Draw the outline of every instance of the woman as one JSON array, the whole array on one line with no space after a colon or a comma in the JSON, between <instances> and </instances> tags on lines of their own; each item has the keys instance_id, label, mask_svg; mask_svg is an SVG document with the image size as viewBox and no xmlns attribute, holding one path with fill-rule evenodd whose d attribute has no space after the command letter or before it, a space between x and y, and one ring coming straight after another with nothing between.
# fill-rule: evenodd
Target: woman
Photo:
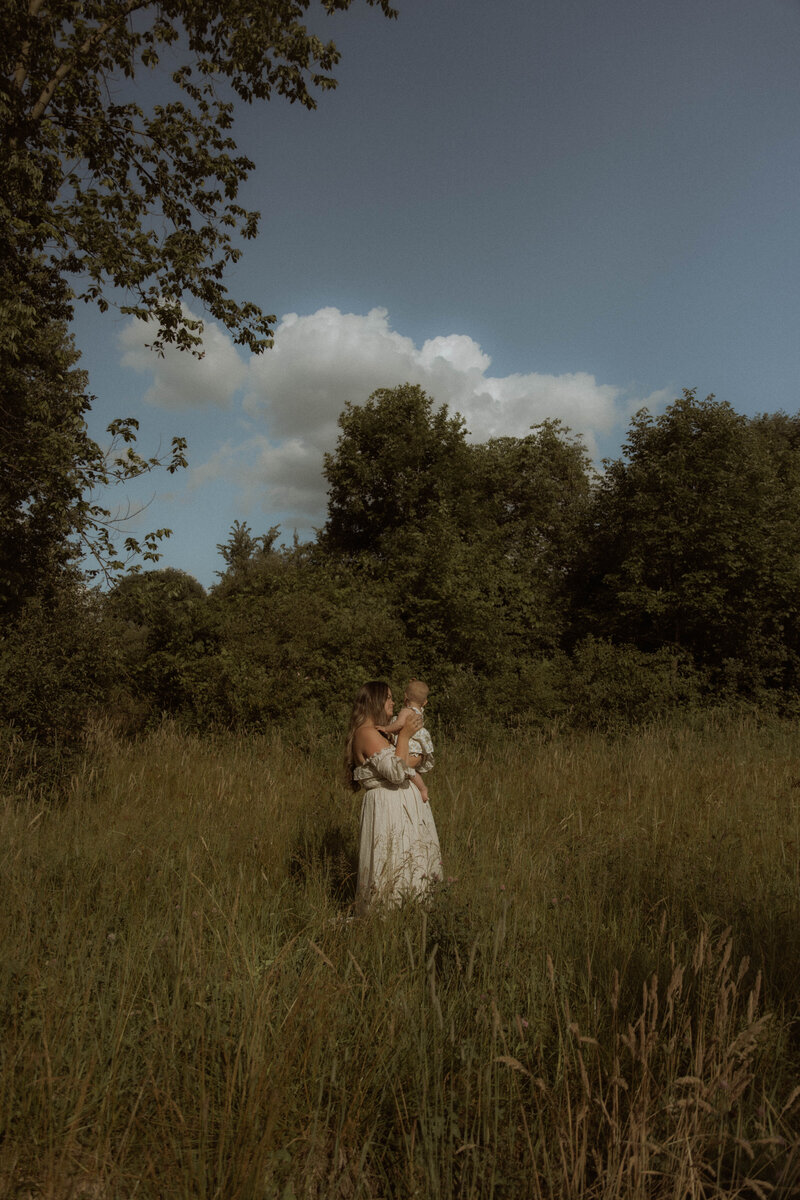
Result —
<instances>
[{"instance_id":1,"label":"woman","mask_svg":"<svg viewBox=\"0 0 800 1200\"><path fill-rule=\"evenodd\" d=\"M437 833L429 802L425 804L412 780L420 758L409 753L408 740L421 727L422 719L415 713L397 735L396 746L376 726L391 723L394 710L391 690L384 681L371 681L362 686L355 699L346 746L345 758L352 789L365 789L361 812L357 900L357 910L363 912L373 899L397 905L407 898L422 895L432 883L441 877L441 857Z\"/></svg>"}]
</instances>

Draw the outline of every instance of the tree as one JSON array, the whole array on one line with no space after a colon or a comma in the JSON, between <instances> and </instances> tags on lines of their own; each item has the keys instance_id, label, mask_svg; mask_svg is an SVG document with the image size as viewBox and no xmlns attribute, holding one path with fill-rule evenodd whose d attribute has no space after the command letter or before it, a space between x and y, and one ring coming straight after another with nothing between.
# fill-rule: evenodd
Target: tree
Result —
<instances>
[{"instance_id":1,"label":"tree","mask_svg":"<svg viewBox=\"0 0 800 1200\"><path fill-rule=\"evenodd\" d=\"M88 436L84 416L90 405L86 373L78 368L79 355L67 327L70 310L68 289L54 269L38 262L27 276L21 296L37 317L35 327L7 355L0 355L4 366L0 386L0 616L12 616L29 597L50 600L79 553L96 558L97 569L85 571L89 575L124 566L111 539L115 532L112 512L93 500L92 489L115 480L128 480L164 464L171 473L185 464L183 439L174 438L169 458L143 458L135 451L136 421L117 420L109 427L110 445L104 449ZM157 559L157 542L170 531L158 530L140 540L125 538L125 554Z\"/></svg>"},{"instance_id":2,"label":"tree","mask_svg":"<svg viewBox=\"0 0 800 1200\"><path fill-rule=\"evenodd\" d=\"M335 46L310 32L304 23L310 0L20 0L0 4L0 504L0 565L8 568L5 607L36 591L48 572L72 559L77 536L108 571L123 565L110 537L111 513L91 500L92 487L149 471L162 460L138 456L134 448L136 422L116 421L110 431L115 443L108 458L88 436L82 419L91 401L67 329L75 296L107 308L115 288L126 294L125 313L154 319L154 348L173 341L181 348L198 348L203 326L182 303L188 296L232 330L237 340L257 352L268 345L272 319L251 303L232 300L223 282L224 268L240 256L239 240L256 235L259 216L239 206L236 195L252 166L231 137L235 101L267 101L273 94L314 109L316 93L336 86L330 72L340 58ZM139 542L125 538L125 550L155 560L161 529ZM319 0L322 13L345 11L353 0ZM184 444L176 438L168 462L170 471L183 464ZM155 101L146 112L139 83L148 75ZM387 0L365 0L394 17Z\"/></svg>"},{"instance_id":3,"label":"tree","mask_svg":"<svg viewBox=\"0 0 800 1200\"><path fill-rule=\"evenodd\" d=\"M464 506L459 487L467 477L468 450L462 416L450 416L446 405L434 409L434 401L421 387L407 383L392 389L378 389L362 407L348 402L338 422L341 431L334 452L324 456L324 473L329 485L328 516L320 541L326 550L353 559L363 556L378 563L390 556L403 560L417 549L408 544L434 513L446 511L456 519Z\"/></svg>"},{"instance_id":4,"label":"tree","mask_svg":"<svg viewBox=\"0 0 800 1200\"><path fill-rule=\"evenodd\" d=\"M364 406L348 405L339 420L341 432L334 452L325 457L325 473L330 485L328 519L320 537L320 549L366 570L370 585L385 588L405 628L412 656L443 677L458 672L503 692L503 703L519 706L520 676L556 647L565 622L565 562L574 552L579 516L589 494L588 463L584 447L556 422L544 423L523 439L505 438L478 445L467 443L463 419L435 403L420 387L408 385L375 392Z\"/></svg>"},{"instance_id":5,"label":"tree","mask_svg":"<svg viewBox=\"0 0 800 1200\"><path fill-rule=\"evenodd\" d=\"M752 422L712 396L700 402L689 389L657 419L644 409L633 418L622 459L609 463L594 500L582 586L588 631L647 649L669 646L690 651L696 661L718 673L735 670L746 689L786 680L788 636L797 623L800 591L800 531L796 517L800 500L800 459L796 451L796 427L782 430L766 421Z\"/></svg>"},{"instance_id":6,"label":"tree","mask_svg":"<svg viewBox=\"0 0 800 1200\"><path fill-rule=\"evenodd\" d=\"M181 306L187 294L234 332L236 340L257 351L268 345L272 320L254 304L232 301L221 279L226 265L239 257L238 237L253 238L259 217L237 203L238 190L254 164L238 153L231 132L234 104L216 91L246 102L267 100L274 94L314 109L315 92L336 86L330 72L340 57L335 45L310 33L303 22L312 0L78 0L7 0L0 10L0 252L8 285L23 279L32 260L44 260L80 282L80 297L107 306L109 288L126 288L132 299L121 311L159 320L155 345L174 340L183 348L198 344L200 328ZM131 82L163 62L169 64L168 88L148 113ZM5 288L7 325L23 333L31 327L11 285ZM348 10L353 0L319 0L325 13ZM396 15L387 0L366 0L390 17Z\"/></svg>"},{"instance_id":7,"label":"tree","mask_svg":"<svg viewBox=\"0 0 800 1200\"><path fill-rule=\"evenodd\" d=\"M83 417L88 404L86 374L77 368L78 355L66 330L69 309L62 283L48 268L40 267L35 286L39 296L39 322L33 334L7 362L0 383L0 581L0 614L7 617L17 612L27 596L44 595L66 568L70 557L71 514L80 498L79 464L87 455Z\"/></svg>"},{"instance_id":8,"label":"tree","mask_svg":"<svg viewBox=\"0 0 800 1200\"><path fill-rule=\"evenodd\" d=\"M226 565L226 571L217 573L228 586L241 585L242 580L250 575L274 555L274 544L280 532L280 526L272 526L265 535L253 535L248 523L235 520L229 534L228 542L216 545Z\"/></svg>"},{"instance_id":9,"label":"tree","mask_svg":"<svg viewBox=\"0 0 800 1200\"><path fill-rule=\"evenodd\" d=\"M473 449L472 485L479 497L485 530L485 553L496 557L498 570L504 571L509 589L506 603L512 623L524 636L529 650L533 642L540 650L557 645L566 625L568 602L565 581L578 553L583 520L589 498L593 472L584 444L556 419L537 424L525 438L501 437Z\"/></svg>"},{"instance_id":10,"label":"tree","mask_svg":"<svg viewBox=\"0 0 800 1200\"><path fill-rule=\"evenodd\" d=\"M134 698L158 715L164 712L175 713L191 706L194 678L207 655L212 652L216 644L214 623L202 584L186 573L175 568L162 568L127 575L119 579L105 599L105 609L113 624L126 684Z\"/></svg>"},{"instance_id":11,"label":"tree","mask_svg":"<svg viewBox=\"0 0 800 1200\"><path fill-rule=\"evenodd\" d=\"M493 601L480 583L484 571L476 569L472 542L476 497L470 481L471 447L467 444L463 417L449 414L446 404L438 408L419 385L406 384L376 391L363 406L348 404L339 419L341 432L334 452L325 456L324 472L329 483L328 518L320 538L321 550L367 573L370 587L385 586L409 636L429 661L469 660L472 666L495 654L485 643L494 639ZM480 651L472 634L480 629Z\"/></svg>"},{"instance_id":12,"label":"tree","mask_svg":"<svg viewBox=\"0 0 800 1200\"><path fill-rule=\"evenodd\" d=\"M11 726L26 742L42 744L78 743L91 708L99 712L107 699L114 675L114 648L103 624L97 595L82 588L75 580L68 580L44 602L38 597L32 598L9 619L4 620L0 658L0 743L3 739L3 726Z\"/></svg>"},{"instance_id":13,"label":"tree","mask_svg":"<svg viewBox=\"0 0 800 1200\"><path fill-rule=\"evenodd\" d=\"M317 720L333 711L339 726L358 686L365 678L392 673L399 663L407 663L403 629L384 588L375 580L365 589L362 578L340 559L323 556L311 544L271 549L273 532L255 539L245 525L235 524L228 542L219 548L229 566L210 596L219 636L219 652L207 665L201 697L195 707L208 721L233 726L267 727L290 720ZM249 556L233 566L230 559L231 548L247 549L249 539Z\"/></svg>"}]
</instances>

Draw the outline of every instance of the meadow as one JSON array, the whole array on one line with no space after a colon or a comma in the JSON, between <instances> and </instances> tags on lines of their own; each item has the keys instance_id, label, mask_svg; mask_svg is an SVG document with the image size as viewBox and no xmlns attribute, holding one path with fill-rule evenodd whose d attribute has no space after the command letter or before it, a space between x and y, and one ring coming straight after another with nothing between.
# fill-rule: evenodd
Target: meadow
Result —
<instances>
[{"instance_id":1,"label":"meadow","mask_svg":"<svg viewBox=\"0 0 800 1200\"><path fill-rule=\"evenodd\" d=\"M445 878L428 903L351 919L359 805L340 780L340 745L311 733L195 738L169 726L132 743L95 730L84 761L58 803L7 795L0 806L0 1196L55 1200L189 1198L207 1200L587 1198L618 1200L800 1195L800 732L791 722L710 718L609 737L558 730L516 736L441 738L430 789L445 860Z\"/></svg>"}]
</instances>

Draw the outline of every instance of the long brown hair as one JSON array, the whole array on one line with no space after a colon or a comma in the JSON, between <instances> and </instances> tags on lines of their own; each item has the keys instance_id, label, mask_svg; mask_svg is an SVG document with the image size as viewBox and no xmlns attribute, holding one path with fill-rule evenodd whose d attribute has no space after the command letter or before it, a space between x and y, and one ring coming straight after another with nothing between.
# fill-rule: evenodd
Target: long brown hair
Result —
<instances>
[{"instance_id":1,"label":"long brown hair","mask_svg":"<svg viewBox=\"0 0 800 1200\"><path fill-rule=\"evenodd\" d=\"M383 723L385 716L385 706L390 691L388 683L384 681L369 681L362 685L355 697L345 747L345 768L347 781L353 791L358 791L358 786L353 777L353 771L356 764L353 751L353 743L356 730L367 722Z\"/></svg>"}]
</instances>

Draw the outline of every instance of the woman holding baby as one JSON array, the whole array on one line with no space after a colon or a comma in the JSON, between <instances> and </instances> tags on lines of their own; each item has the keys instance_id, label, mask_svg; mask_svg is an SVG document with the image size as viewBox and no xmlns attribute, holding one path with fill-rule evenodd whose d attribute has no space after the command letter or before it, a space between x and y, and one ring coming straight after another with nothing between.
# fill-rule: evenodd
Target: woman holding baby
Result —
<instances>
[{"instance_id":1,"label":"woman holding baby","mask_svg":"<svg viewBox=\"0 0 800 1200\"><path fill-rule=\"evenodd\" d=\"M363 913L373 900L398 905L405 899L421 896L442 876L441 857L435 823L419 773L431 767L432 759L421 713L427 694L419 702L420 691L408 693L397 723L392 723L394 707L391 689L383 680L364 683L355 698L345 752L348 775L353 790L364 789L361 813L357 900L357 910Z\"/></svg>"}]
</instances>

